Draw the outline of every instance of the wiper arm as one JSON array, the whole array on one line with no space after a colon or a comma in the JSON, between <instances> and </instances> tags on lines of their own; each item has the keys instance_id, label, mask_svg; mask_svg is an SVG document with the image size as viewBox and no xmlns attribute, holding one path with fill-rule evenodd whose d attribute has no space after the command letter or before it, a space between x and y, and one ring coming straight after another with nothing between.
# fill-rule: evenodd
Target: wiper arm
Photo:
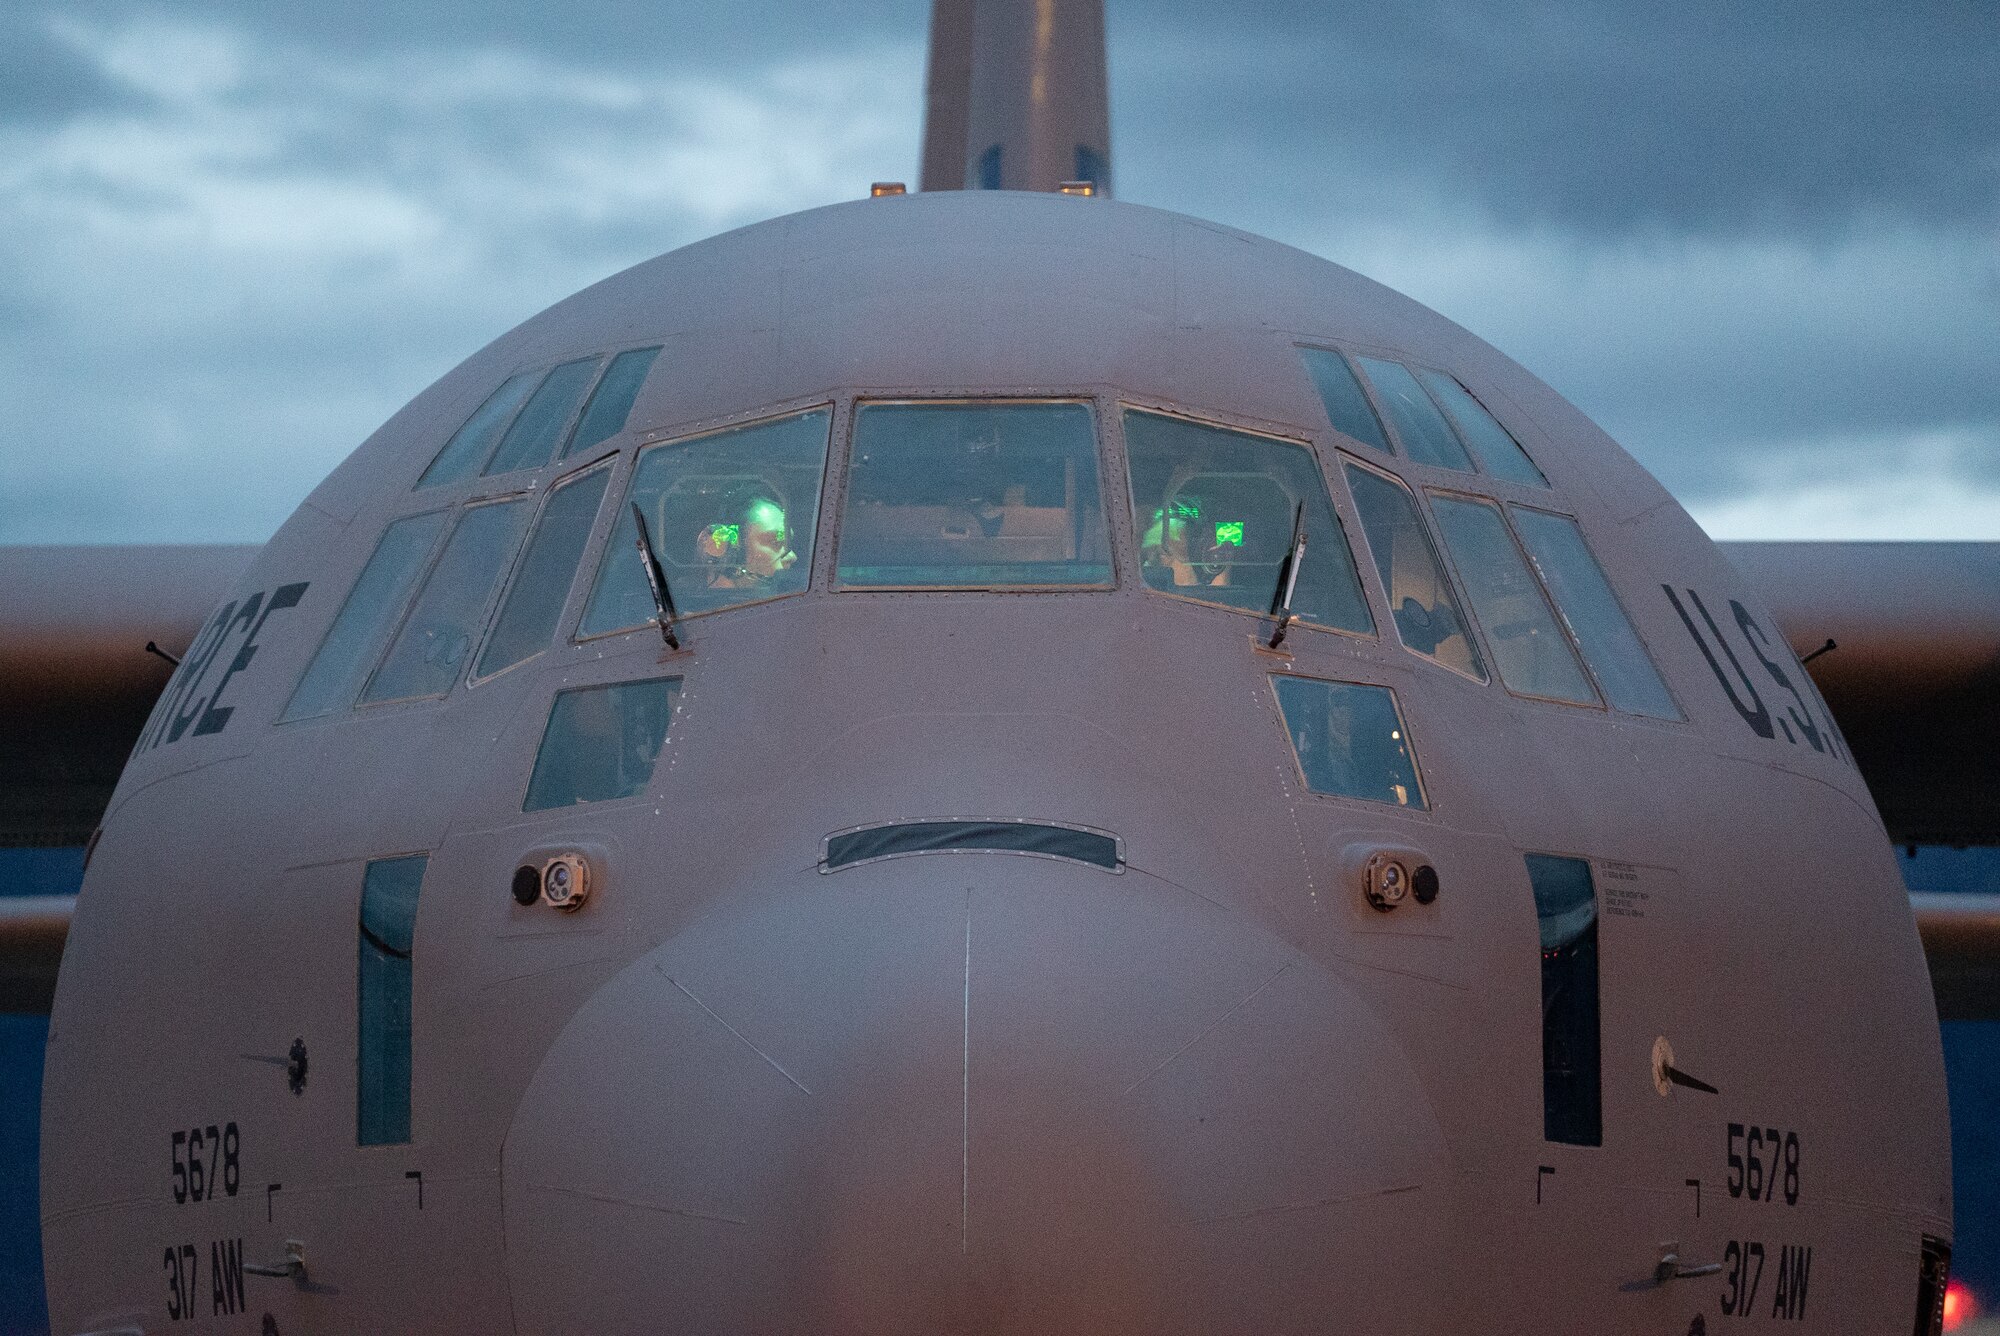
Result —
<instances>
[{"instance_id":1,"label":"wiper arm","mask_svg":"<svg viewBox=\"0 0 2000 1336\"><path fill-rule=\"evenodd\" d=\"M630 506L637 529L636 543L650 594L656 610L656 622L667 648L679 651L681 643L676 633L677 615L666 576L655 553L641 507L635 500Z\"/></svg>"},{"instance_id":2,"label":"wiper arm","mask_svg":"<svg viewBox=\"0 0 2000 1336\"><path fill-rule=\"evenodd\" d=\"M1306 535L1303 524L1303 502L1296 505L1294 526L1285 559L1281 564L1270 608L1270 615L1276 619L1276 625L1268 644L1268 648L1277 649L1285 638L1289 624L1293 619L1292 603L1306 548Z\"/></svg>"}]
</instances>

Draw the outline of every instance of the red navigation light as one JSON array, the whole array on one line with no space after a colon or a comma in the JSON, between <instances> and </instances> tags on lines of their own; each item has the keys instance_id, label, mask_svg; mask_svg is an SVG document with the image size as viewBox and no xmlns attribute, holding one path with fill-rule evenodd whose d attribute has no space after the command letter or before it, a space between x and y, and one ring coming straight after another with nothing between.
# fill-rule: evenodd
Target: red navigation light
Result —
<instances>
[{"instance_id":1,"label":"red navigation light","mask_svg":"<svg viewBox=\"0 0 2000 1336\"><path fill-rule=\"evenodd\" d=\"M1978 1312L1978 1305L1970 1288L1962 1280L1952 1280L1947 1287L1943 1303L1943 1330L1949 1332L1957 1330Z\"/></svg>"}]
</instances>

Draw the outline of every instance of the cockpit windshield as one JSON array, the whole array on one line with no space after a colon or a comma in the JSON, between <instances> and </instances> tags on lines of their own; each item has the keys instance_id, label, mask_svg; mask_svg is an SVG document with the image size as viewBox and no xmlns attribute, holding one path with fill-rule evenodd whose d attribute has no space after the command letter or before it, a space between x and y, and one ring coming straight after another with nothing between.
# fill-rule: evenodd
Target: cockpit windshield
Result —
<instances>
[{"instance_id":1,"label":"cockpit windshield","mask_svg":"<svg viewBox=\"0 0 2000 1336\"><path fill-rule=\"evenodd\" d=\"M1345 535L1333 511L1316 461L1304 446L1155 413L1127 409L1123 420L1133 488L1134 524L1140 539L1141 568L1148 585L1162 592L1262 613L1271 610L1296 523L1302 522L1307 547L1292 605L1300 620L1364 634L1373 632L1373 623Z\"/></svg>"},{"instance_id":2,"label":"cockpit windshield","mask_svg":"<svg viewBox=\"0 0 2000 1336\"><path fill-rule=\"evenodd\" d=\"M612 538L605 550L579 636L591 637L644 625L656 612L637 551L631 504L639 504L674 603L683 615L706 612L803 591L807 587L831 413L823 409L649 448L641 454Z\"/></svg>"},{"instance_id":3,"label":"cockpit windshield","mask_svg":"<svg viewBox=\"0 0 2000 1336\"><path fill-rule=\"evenodd\" d=\"M856 409L837 577L845 587L912 588L988 588L1032 586L1108 586L1112 576L1091 409L1081 402L986 402L963 403L864 403Z\"/></svg>"}]
</instances>

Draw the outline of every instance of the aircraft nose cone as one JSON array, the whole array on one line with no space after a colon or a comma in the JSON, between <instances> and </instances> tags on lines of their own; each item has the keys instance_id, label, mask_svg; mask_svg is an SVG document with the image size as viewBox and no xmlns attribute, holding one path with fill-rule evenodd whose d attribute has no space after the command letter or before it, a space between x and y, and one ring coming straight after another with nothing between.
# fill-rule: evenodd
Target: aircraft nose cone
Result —
<instances>
[{"instance_id":1,"label":"aircraft nose cone","mask_svg":"<svg viewBox=\"0 0 2000 1336\"><path fill-rule=\"evenodd\" d=\"M523 1332L1142 1333L1243 1330L1419 1331L1445 1214L1441 1137L1413 1073L1379 1018L1348 988L1248 921L1162 883L1024 856L917 857L845 870L706 918L630 965L587 1002L550 1051L518 1110L504 1153L506 1231L516 1317Z\"/></svg>"}]
</instances>

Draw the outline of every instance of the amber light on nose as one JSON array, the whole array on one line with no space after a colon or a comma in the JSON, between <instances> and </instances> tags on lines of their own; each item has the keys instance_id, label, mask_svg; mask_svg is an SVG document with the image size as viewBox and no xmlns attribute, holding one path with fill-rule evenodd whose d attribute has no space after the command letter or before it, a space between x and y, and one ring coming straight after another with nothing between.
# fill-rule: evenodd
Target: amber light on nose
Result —
<instances>
[{"instance_id":1,"label":"amber light on nose","mask_svg":"<svg viewBox=\"0 0 2000 1336\"><path fill-rule=\"evenodd\" d=\"M1948 1332L1957 1330L1978 1313L1978 1305L1972 1291L1963 1281L1953 1280L1948 1285L1943 1302L1943 1329Z\"/></svg>"}]
</instances>

